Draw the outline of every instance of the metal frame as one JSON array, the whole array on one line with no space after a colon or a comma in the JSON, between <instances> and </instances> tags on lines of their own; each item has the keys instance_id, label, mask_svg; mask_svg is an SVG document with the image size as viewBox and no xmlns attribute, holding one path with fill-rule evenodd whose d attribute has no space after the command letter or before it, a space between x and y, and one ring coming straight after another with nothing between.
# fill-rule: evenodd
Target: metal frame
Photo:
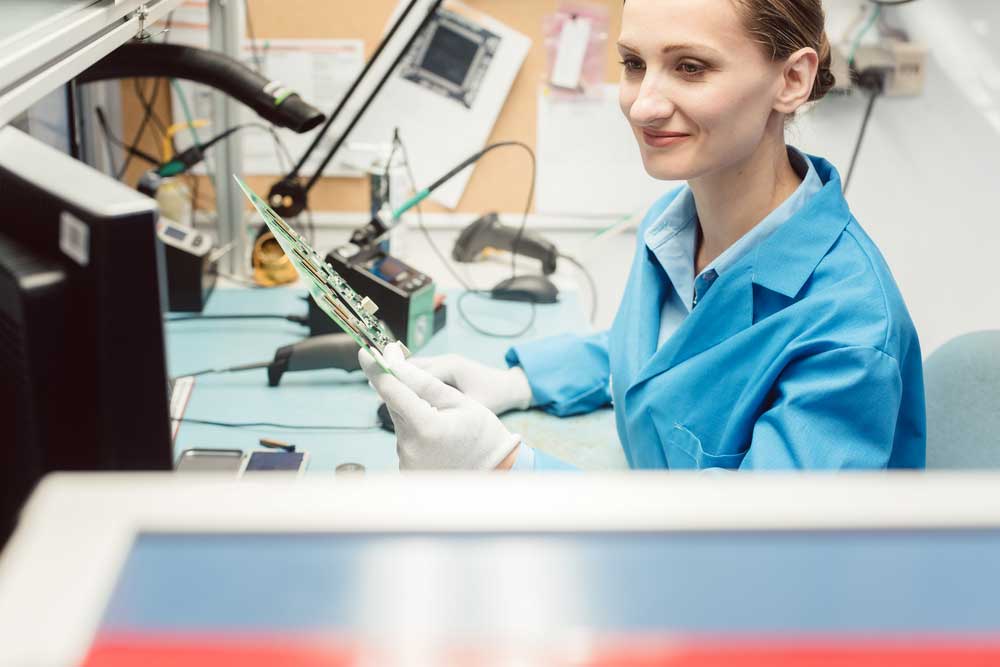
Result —
<instances>
[{"instance_id":1,"label":"metal frame","mask_svg":"<svg viewBox=\"0 0 1000 667\"><path fill-rule=\"evenodd\" d=\"M249 273L249 241L244 220L244 197L232 174L242 176L243 156L241 139L233 134L214 148L212 162L216 195L216 211L218 242L223 248L232 242L232 250L220 260L221 268L227 273L242 275ZM239 14L233 0L209 0L209 48L239 60L242 28L238 20ZM235 100L220 92L213 92L213 126L217 128L235 127L240 121L238 104Z\"/></svg>"},{"instance_id":2,"label":"metal frame","mask_svg":"<svg viewBox=\"0 0 1000 667\"><path fill-rule=\"evenodd\" d=\"M161 18L180 4L180 0L70 0L62 3L50 2L50 13L45 18L0 38L0 126L5 125L51 91L70 80L112 51L135 37L144 26ZM0 14L8 25L16 24L18 10L26 12L27 3L0 0ZM64 5L62 12L53 9Z\"/></svg>"}]
</instances>

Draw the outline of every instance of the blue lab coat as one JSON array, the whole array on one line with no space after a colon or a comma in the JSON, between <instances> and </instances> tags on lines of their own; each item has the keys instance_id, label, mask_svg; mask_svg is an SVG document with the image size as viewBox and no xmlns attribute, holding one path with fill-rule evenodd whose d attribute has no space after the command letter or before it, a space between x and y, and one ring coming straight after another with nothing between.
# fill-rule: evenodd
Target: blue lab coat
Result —
<instances>
[{"instance_id":1,"label":"blue lab coat","mask_svg":"<svg viewBox=\"0 0 1000 667\"><path fill-rule=\"evenodd\" d=\"M825 469L870 468L923 468L925 459L925 418L921 355L915 328L884 259L848 209L838 171L824 159L810 157L824 185L805 207L721 275L673 335L657 350L661 308L670 285L663 269L644 243L644 230L661 215L679 191L667 195L652 207L637 233L637 250L620 308L610 330L589 336L557 336L516 346L508 352L507 362L523 366L537 403L552 414L563 416L590 411L613 402L618 433L628 462L632 468ZM552 459L543 455L536 458L535 468L555 467Z\"/></svg>"}]
</instances>

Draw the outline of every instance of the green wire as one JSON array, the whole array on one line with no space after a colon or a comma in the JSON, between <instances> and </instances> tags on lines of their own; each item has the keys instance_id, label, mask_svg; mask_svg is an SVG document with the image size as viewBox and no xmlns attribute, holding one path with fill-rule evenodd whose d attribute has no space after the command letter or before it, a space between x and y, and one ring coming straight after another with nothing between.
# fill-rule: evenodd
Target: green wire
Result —
<instances>
[{"instance_id":1,"label":"green wire","mask_svg":"<svg viewBox=\"0 0 1000 667\"><path fill-rule=\"evenodd\" d=\"M854 40L848 61L849 65L853 66L854 64L856 53L863 38L872 27L878 19L881 13L881 5L875 5L875 10L871 15L866 24Z\"/></svg>"},{"instance_id":2,"label":"green wire","mask_svg":"<svg viewBox=\"0 0 1000 667\"><path fill-rule=\"evenodd\" d=\"M429 196L431 190L424 188L404 203L392 213L392 220L397 220L407 211L421 202Z\"/></svg>"}]
</instances>

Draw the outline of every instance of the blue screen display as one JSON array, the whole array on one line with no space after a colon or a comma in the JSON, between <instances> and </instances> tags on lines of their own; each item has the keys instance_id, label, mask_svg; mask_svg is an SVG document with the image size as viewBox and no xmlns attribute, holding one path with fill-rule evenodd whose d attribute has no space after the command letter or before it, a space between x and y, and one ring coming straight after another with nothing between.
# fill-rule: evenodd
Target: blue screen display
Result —
<instances>
[{"instance_id":1,"label":"blue screen display","mask_svg":"<svg viewBox=\"0 0 1000 667\"><path fill-rule=\"evenodd\" d=\"M1000 531L943 531L531 534L139 534L105 613L102 630L114 632L186 631L399 633L418 626L465 637L508 622L517 632L562 632L569 628L595 628L605 632L816 635L828 634L1000 633Z\"/></svg>"}]
</instances>

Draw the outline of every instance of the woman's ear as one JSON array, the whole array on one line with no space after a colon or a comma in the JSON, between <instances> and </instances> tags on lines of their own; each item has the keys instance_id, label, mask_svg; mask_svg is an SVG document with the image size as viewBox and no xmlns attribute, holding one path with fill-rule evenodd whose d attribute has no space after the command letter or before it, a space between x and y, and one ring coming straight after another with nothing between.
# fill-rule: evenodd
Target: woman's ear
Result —
<instances>
[{"instance_id":1,"label":"woman's ear","mask_svg":"<svg viewBox=\"0 0 1000 667\"><path fill-rule=\"evenodd\" d=\"M819 62L818 53L814 49L806 47L797 51L788 58L782 67L782 83L775 101L774 110L790 115L808 101L811 96L818 69Z\"/></svg>"}]
</instances>

